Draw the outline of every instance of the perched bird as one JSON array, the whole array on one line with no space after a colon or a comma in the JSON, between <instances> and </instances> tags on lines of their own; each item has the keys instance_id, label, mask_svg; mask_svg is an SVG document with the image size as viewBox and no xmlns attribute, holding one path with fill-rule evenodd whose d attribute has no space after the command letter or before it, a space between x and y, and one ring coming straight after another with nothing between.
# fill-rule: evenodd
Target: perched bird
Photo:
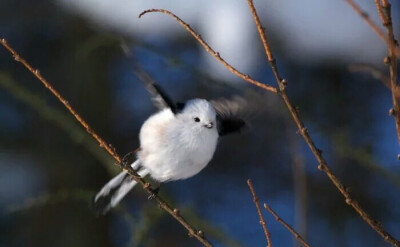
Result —
<instances>
[{"instance_id":1,"label":"perched bird","mask_svg":"<svg viewBox=\"0 0 400 247\"><path fill-rule=\"evenodd\" d=\"M140 142L140 150L137 155L137 159L131 165L142 177L149 175L158 182L164 182L189 178L197 174L209 163L213 156L220 136L239 131L246 125L244 120L240 113L246 101L238 96L232 100L221 99L210 102L204 99L193 99L183 103L174 103L156 83L147 78L144 82L155 104L159 111L148 118L142 125L139 136ZM99 213L104 214L119 203L122 198L134 187L136 183L127 172L123 171L107 183L94 198L94 209Z\"/></svg>"}]
</instances>

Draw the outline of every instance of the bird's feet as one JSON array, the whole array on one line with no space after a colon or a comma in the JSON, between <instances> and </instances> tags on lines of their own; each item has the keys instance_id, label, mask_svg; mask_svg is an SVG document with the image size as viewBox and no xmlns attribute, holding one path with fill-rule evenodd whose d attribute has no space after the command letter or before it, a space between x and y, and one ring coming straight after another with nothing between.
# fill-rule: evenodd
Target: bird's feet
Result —
<instances>
[{"instance_id":1,"label":"bird's feet","mask_svg":"<svg viewBox=\"0 0 400 247\"><path fill-rule=\"evenodd\" d=\"M135 153L136 152L132 151L128 153L123 157L123 158L121 162L122 167L126 168L127 167L128 167L134 162L135 158Z\"/></svg>"},{"instance_id":2,"label":"bird's feet","mask_svg":"<svg viewBox=\"0 0 400 247\"><path fill-rule=\"evenodd\" d=\"M161 188L160 183L156 188L152 189L154 188L150 188L151 193L148 197L149 200L151 200L155 198L158 194L160 190L160 186Z\"/></svg>"}]
</instances>

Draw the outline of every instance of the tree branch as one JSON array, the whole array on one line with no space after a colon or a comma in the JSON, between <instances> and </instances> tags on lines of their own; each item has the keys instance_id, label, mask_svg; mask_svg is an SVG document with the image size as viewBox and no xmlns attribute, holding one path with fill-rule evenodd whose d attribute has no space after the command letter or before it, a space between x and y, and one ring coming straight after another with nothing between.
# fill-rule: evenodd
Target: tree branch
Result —
<instances>
[{"instance_id":1,"label":"tree branch","mask_svg":"<svg viewBox=\"0 0 400 247\"><path fill-rule=\"evenodd\" d=\"M298 112L293 105L290 100L286 90L286 80L281 79L270 47L267 41L265 30L262 26L252 0L248 0L248 4L252 12L254 18L266 52L276 79L280 89L279 93L284 101L292 116L298 128L300 133L308 145L319 164L318 169L325 172L335 186L341 193L344 197L347 204L353 207L355 211L359 214L364 221L387 241L396 246L400 246L400 242L388 233L379 222L375 220L359 205L357 201L353 199L348 190L344 185L332 171L328 165L322 154L322 150L317 148L307 129L303 123Z\"/></svg>"},{"instance_id":2,"label":"tree branch","mask_svg":"<svg viewBox=\"0 0 400 247\"><path fill-rule=\"evenodd\" d=\"M214 51L202 38L201 35L197 34L190 26L177 16L171 12L163 9L148 9L150 10L143 11L139 16L139 18L148 13L158 12L166 14L172 17L187 30L206 50L208 52L212 55L218 60L234 74L246 81L257 86L274 93L277 93L278 89L274 87L267 84L262 83L254 79L247 74L244 74L239 71L228 63L220 56L219 52Z\"/></svg>"},{"instance_id":3,"label":"tree branch","mask_svg":"<svg viewBox=\"0 0 400 247\"><path fill-rule=\"evenodd\" d=\"M275 217L277 221L283 225L294 235L296 239L298 239L300 243L307 247L311 247L303 238L299 233L298 233L288 224L273 210L272 209L268 204L264 203L264 207Z\"/></svg>"},{"instance_id":4,"label":"tree branch","mask_svg":"<svg viewBox=\"0 0 400 247\"><path fill-rule=\"evenodd\" d=\"M260 217L260 223L262 226L266 237L267 243L267 247L273 247L269 230L268 231L267 225L262 212L261 207L259 203L259 199L257 196L253 185L251 179L248 179L247 182L248 185L252 194L254 203L255 203L259 217Z\"/></svg>"},{"instance_id":5,"label":"tree branch","mask_svg":"<svg viewBox=\"0 0 400 247\"><path fill-rule=\"evenodd\" d=\"M400 144L400 97L395 93L399 90L398 73L398 65L396 55L395 53L398 46L398 42L395 38L392 21L391 10L391 5L388 0L381 0L382 5L375 0L379 12L381 16L382 23L386 28L387 32L387 36L389 40L388 51L388 59L385 60L389 66L390 74L390 82L392 94L393 106L393 110L392 112L395 119L397 134L399 142Z\"/></svg>"},{"instance_id":6,"label":"tree branch","mask_svg":"<svg viewBox=\"0 0 400 247\"><path fill-rule=\"evenodd\" d=\"M174 209L165 202L162 198L155 194L153 192L150 187L150 184L144 181L136 172L132 167L128 166L121 166L121 158L113 147L100 137L89 125L78 113L60 93L40 74L39 70L35 69L12 48L7 42L5 38L0 38L0 42L13 56L15 60L21 63L38 79L42 82L44 86L50 90L52 94L56 96L60 102L64 105L77 120L86 130L90 134L97 140L101 147L105 148L110 155L112 155L117 162L116 165L118 166L130 174L135 181L142 185L143 189L149 193L157 202L161 208L167 212L189 231L189 235L194 237L200 241L203 245L208 247L212 247L212 244L208 241L204 235L203 231L197 230L182 217L179 213L179 209Z\"/></svg>"},{"instance_id":7,"label":"tree branch","mask_svg":"<svg viewBox=\"0 0 400 247\"><path fill-rule=\"evenodd\" d=\"M318 169L326 173L326 174L335 186L345 198L346 203L354 208L354 209L368 225L379 234L388 242L396 246L400 246L400 242L387 232L379 222L375 220L359 205L357 201L353 199L350 193L342 183L331 170L322 155L322 151L317 148L302 121L299 114L291 102L286 91L287 83L285 79L282 79L277 68L275 59L266 37L265 30L262 26L253 3L252 0L247 0L254 18L263 43L268 60L270 63L280 90L277 93L281 96L298 128L300 133L308 145L319 164ZM271 86L265 86L265 84L259 82L255 83L250 81L248 77L238 71L230 65L225 62L219 55L219 53L215 52L191 27L174 14L169 11L161 9L152 9L142 12L139 17L147 13L154 12L158 12L169 15L176 20L191 34L195 37L198 42L212 55L215 57L231 71L236 75L257 86L266 90L275 92L275 91L270 88L277 89Z\"/></svg>"},{"instance_id":8,"label":"tree branch","mask_svg":"<svg viewBox=\"0 0 400 247\"><path fill-rule=\"evenodd\" d=\"M394 46L393 50L396 57L400 58L400 49L398 49L390 39L388 39L384 32L380 29L378 25L369 17L368 13L361 9L361 7L357 5L354 1L355 0L346 0L347 3L353 8L355 12L361 16L364 20L371 28L372 30L378 34L378 36L388 44L389 47Z\"/></svg>"}]
</instances>

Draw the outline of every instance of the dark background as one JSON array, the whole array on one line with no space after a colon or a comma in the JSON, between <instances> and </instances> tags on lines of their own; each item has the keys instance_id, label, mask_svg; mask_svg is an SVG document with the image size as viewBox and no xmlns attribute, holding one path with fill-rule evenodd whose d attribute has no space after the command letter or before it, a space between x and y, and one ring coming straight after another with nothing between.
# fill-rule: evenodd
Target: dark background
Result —
<instances>
[{"instance_id":1,"label":"dark background","mask_svg":"<svg viewBox=\"0 0 400 247\"><path fill-rule=\"evenodd\" d=\"M189 222L206 232L206 236L217 246L266 246L265 240L246 180L252 178L261 201L269 203L281 217L305 235L312 246L388 246L381 237L368 226L345 201L324 173L318 172L316 161L296 130L287 110L279 97L239 80L235 84L223 79L217 79L196 65L201 56L201 47L187 34L174 39L150 38L125 36L107 29L96 28L85 19L49 1L26 1L3 0L0 4L0 34L54 85L103 138L113 145L121 156L139 146L137 136L142 122L155 110L140 80L133 74L129 61L120 49L121 40L127 41L134 59L175 99L182 100L198 97L210 99L240 95L259 106L261 113L254 117L247 132L221 139L215 156L207 168L196 176L184 181L171 182L163 186L160 195L180 209ZM118 170L111 159L34 76L14 60L4 48L0 46L0 246L201 246L195 239L189 238L186 231L153 201L139 188L135 188L116 210L103 217L96 216L89 207L92 197ZM349 187L359 203L393 235L400 239L400 165L397 159L399 148L393 119L387 114L392 104L390 91L368 73L349 72L347 60L333 59L315 59L308 63L300 63L282 50L277 39L272 44L283 75L289 82L288 90L293 102L297 105L309 131L335 173ZM265 210L266 219L275 246L290 246L296 243L291 234ZM260 56L259 64L252 75L262 82L274 82L273 75L264 57L256 35L252 49L258 49ZM273 37L282 30L276 27L268 35ZM388 75L388 69L382 65L379 69ZM394 19L395 28L400 23Z\"/></svg>"}]
</instances>

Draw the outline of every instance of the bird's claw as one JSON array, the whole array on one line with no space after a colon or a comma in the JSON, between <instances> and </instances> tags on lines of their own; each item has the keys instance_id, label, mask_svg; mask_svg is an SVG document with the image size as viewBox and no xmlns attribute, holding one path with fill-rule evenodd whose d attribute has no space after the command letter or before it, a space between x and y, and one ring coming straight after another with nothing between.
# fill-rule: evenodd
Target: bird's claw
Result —
<instances>
[{"instance_id":1,"label":"bird's claw","mask_svg":"<svg viewBox=\"0 0 400 247\"><path fill-rule=\"evenodd\" d=\"M134 161L134 153L132 150L131 152L127 153L123 158L121 162L122 167L127 167L131 165Z\"/></svg>"},{"instance_id":2,"label":"bird's claw","mask_svg":"<svg viewBox=\"0 0 400 247\"><path fill-rule=\"evenodd\" d=\"M158 188L152 189L152 188L150 189L151 193L148 197L149 200L151 200L155 198L158 194L160 190L160 186L156 187Z\"/></svg>"}]
</instances>

